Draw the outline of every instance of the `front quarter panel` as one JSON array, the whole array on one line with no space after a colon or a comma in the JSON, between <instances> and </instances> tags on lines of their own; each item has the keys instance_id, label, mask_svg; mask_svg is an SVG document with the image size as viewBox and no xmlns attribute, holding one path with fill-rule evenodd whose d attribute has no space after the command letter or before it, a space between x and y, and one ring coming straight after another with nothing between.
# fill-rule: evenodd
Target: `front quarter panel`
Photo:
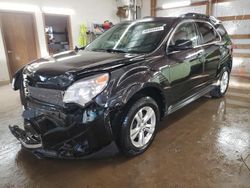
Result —
<instances>
[{"instance_id":1,"label":"front quarter panel","mask_svg":"<svg viewBox=\"0 0 250 188\"><path fill-rule=\"evenodd\" d=\"M110 77L110 81L107 87L100 96L96 97L96 102L101 105L105 106L111 109L117 109L121 108L137 93L143 89L148 88L148 87L157 89L165 98L166 96L164 91L164 87L168 86L168 80L160 73L156 70L152 69L149 62L145 61L144 62L126 66L121 69L116 70L111 72Z\"/></svg>"}]
</instances>

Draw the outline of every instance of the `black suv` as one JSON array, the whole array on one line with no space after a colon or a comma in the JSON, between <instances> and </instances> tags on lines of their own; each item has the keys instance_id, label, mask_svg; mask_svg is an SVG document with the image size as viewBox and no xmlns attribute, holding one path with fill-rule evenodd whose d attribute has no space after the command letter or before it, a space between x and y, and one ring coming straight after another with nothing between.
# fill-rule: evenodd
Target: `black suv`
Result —
<instances>
[{"instance_id":1,"label":"black suv","mask_svg":"<svg viewBox=\"0 0 250 188\"><path fill-rule=\"evenodd\" d=\"M170 114L202 96L208 93L215 98L222 97L227 91L232 64L232 46L228 35L223 26L217 19L203 15L190 13L179 17L149 18L117 24L95 40L84 49L78 49L54 55L48 58L42 58L32 62L16 73L13 82L13 90L20 90L21 100L24 107L23 115L24 121L24 130L16 126L9 126L12 133L21 143L24 147L39 157L78 158L85 158L112 143L116 143L119 149L125 154L131 156L140 154L146 150L153 141L161 118Z\"/></svg>"}]
</instances>

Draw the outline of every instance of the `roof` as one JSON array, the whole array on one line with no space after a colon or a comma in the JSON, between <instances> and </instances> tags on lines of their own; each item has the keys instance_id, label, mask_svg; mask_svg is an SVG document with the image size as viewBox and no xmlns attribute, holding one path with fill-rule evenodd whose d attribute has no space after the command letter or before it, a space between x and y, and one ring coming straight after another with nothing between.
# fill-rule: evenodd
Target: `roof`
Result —
<instances>
[{"instance_id":1,"label":"roof","mask_svg":"<svg viewBox=\"0 0 250 188\"><path fill-rule=\"evenodd\" d=\"M216 24L220 23L220 21L214 17L205 15L206 14L190 13L186 13L188 14L184 14L178 17L153 17L147 16L149 17L145 17L142 19L140 19L132 21L125 21L125 23L138 22L142 22L159 21L171 23L184 19L195 19L204 20L214 23L212 24Z\"/></svg>"},{"instance_id":2,"label":"roof","mask_svg":"<svg viewBox=\"0 0 250 188\"><path fill-rule=\"evenodd\" d=\"M197 19L204 20L214 23L212 24L216 24L220 23L220 20L219 20L213 16L209 16L204 14L192 13L186 13L188 14L184 14L178 17L146 17L141 20L148 19L152 19L153 21L162 20L160 21L165 21L181 19Z\"/></svg>"}]
</instances>

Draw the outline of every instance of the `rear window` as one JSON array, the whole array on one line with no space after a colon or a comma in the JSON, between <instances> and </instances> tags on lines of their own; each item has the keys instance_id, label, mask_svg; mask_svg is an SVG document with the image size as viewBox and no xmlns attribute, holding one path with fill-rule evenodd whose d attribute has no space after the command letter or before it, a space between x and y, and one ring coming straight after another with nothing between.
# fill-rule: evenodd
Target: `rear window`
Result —
<instances>
[{"instance_id":1,"label":"rear window","mask_svg":"<svg viewBox=\"0 0 250 188\"><path fill-rule=\"evenodd\" d=\"M203 40L202 39L202 44L205 44L220 40L220 38L218 34L212 26L212 25L209 24L204 22L197 22L198 29L202 36Z\"/></svg>"}]
</instances>

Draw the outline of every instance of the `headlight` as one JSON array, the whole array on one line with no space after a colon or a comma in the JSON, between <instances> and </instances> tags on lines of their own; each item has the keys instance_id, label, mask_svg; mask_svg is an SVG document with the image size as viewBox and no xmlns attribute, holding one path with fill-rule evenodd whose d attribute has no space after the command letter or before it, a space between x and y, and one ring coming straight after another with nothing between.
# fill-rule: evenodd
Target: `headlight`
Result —
<instances>
[{"instance_id":1,"label":"headlight","mask_svg":"<svg viewBox=\"0 0 250 188\"><path fill-rule=\"evenodd\" d=\"M103 91L108 82L109 78L109 74L108 73L104 73L106 74L97 75L82 79L76 82L67 89L64 95L63 102L66 103L75 103L79 104L83 106L88 102L94 98L96 96Z\"/></svg>"}]
</instances>

